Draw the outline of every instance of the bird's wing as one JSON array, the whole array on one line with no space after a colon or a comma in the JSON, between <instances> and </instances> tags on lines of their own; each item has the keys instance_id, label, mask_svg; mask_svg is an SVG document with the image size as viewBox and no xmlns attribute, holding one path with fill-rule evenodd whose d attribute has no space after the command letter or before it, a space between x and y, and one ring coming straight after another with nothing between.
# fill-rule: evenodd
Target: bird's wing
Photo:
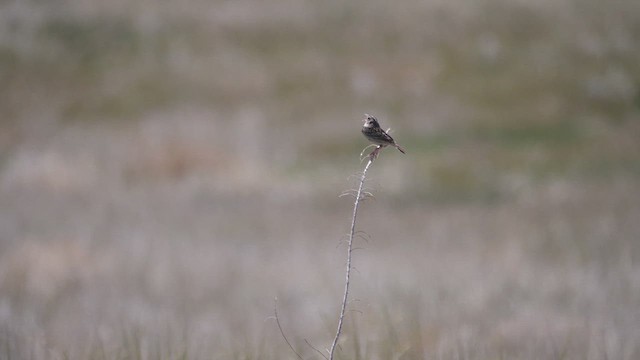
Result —
<instances>
[{"instance_id":1,"label":"bird's wing","mask_svg":"<svg viewBox=\"0 0 640 360\"><path fill-rule=\"evenodd\" d=\"M385 131L381 129L383 134L383 138L384 136L385 140L387 140L392 143L395 143L394 139Z\"/></svg>"}]
</instances>

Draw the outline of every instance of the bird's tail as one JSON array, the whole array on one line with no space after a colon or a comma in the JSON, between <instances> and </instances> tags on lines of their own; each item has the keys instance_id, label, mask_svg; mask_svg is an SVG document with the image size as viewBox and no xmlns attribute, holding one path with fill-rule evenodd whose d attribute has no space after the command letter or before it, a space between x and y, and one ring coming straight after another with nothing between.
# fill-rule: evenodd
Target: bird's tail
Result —
<instances>
[{"instance_id":1,"label":"bird's tail","mask_svg":"<svg viewBox=\"0 0 640 360\"><path fill-rule=\"evenodd\" d=\"M405 152L403 148L397 144L394 144L394 145L401 153L405 154Z\"/></svg>"}]
</instances>

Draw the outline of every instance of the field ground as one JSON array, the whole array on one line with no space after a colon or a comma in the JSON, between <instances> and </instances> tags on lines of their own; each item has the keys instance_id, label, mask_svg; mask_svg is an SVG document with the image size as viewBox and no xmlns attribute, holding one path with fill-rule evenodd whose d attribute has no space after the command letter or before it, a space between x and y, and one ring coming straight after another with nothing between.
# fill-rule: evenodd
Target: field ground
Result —
<instances>
[{"instance_id":1,"label":"field ground","mask_svg":"<svg viewBox=\"0 0 640 360\"><path fill-rule=\"evenodd\" d=\"M370 170L367 187L376 197L363 203L358 228L367 234L356 243L353 289L339 359L640 359L640 45L640 3L634 1L563 0L538 2L495 0L409 1L401 8L383 1L321 2L272 1L78 2L0 2L0 359L294 359L272 317L276 296L282 326L304 359L321 358L305 341L324 351L334 334L344 278L344 235L348 230L353 199L337 196L354 186L365 141L359 133L363 112L376 114L408 153L385 150Z\"/></svg>"}]
</instances>

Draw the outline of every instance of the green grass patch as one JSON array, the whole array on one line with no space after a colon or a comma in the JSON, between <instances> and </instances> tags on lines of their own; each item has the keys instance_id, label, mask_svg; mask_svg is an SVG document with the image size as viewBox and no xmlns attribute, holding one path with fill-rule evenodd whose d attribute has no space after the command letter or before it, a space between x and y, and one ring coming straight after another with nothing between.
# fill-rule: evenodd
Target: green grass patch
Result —
<instances>
[{"instance_id":1,"label":"green grass patch","mask_svg":"<svg viewBox=\"0 0 640 360\"><path fill-rule=\"evenodd\" d=\"M39 33L42 42L57 45L60 51L60 56L64 57L71 61L76 61L87 65L106 61L115 54L120 55L135 52L140 42L139 36L129 21L123 18L79 19L71 18L53 18L44 24Z\"/></svg>"},{"instance_id":2,"label":"green grass patch","mask_svg":"<svg viewBox=\"0 0 640 360\"><path fill-rule=\"evenodd\" d=\"M548 147L551 146L559 146L563 147L575 145L580 141L584 139L584 127L570 121L546 123L537 123L525 122L488 127L484 126L477 126L471 131L474 138L483 142L488 142L502 147L513 148L536 145Z\"/></svg>"}]
</instances>

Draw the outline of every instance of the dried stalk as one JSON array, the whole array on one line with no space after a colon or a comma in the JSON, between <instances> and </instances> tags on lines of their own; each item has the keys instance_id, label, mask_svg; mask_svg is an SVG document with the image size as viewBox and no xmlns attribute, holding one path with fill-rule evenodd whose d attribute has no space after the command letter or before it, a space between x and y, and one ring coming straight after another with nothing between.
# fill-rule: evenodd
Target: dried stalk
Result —
<instances>
[{"instance_id":1,"label":"dried stalk","mask_svg":"<svg viewBox=\"0 0 640 360\"><path fill-rule=\"evenodd\" d=\"M335 352L342 330L344 317L348 300L348 297L350 285L350 278L352 267L352 262L353 240L355 236L355 229L357 213L360 202L362 200L363 190L363 186L366 176L367 171L375 158L375 155L369 155L369 159L364 169L360 178L358 189L356 194L352 218L351 227L348 239L347 250L346 275L345 276L345 285L343 297L336 334L331 346L329 353L329 360L333 360Z\"/></svg>"}]
</instances>

